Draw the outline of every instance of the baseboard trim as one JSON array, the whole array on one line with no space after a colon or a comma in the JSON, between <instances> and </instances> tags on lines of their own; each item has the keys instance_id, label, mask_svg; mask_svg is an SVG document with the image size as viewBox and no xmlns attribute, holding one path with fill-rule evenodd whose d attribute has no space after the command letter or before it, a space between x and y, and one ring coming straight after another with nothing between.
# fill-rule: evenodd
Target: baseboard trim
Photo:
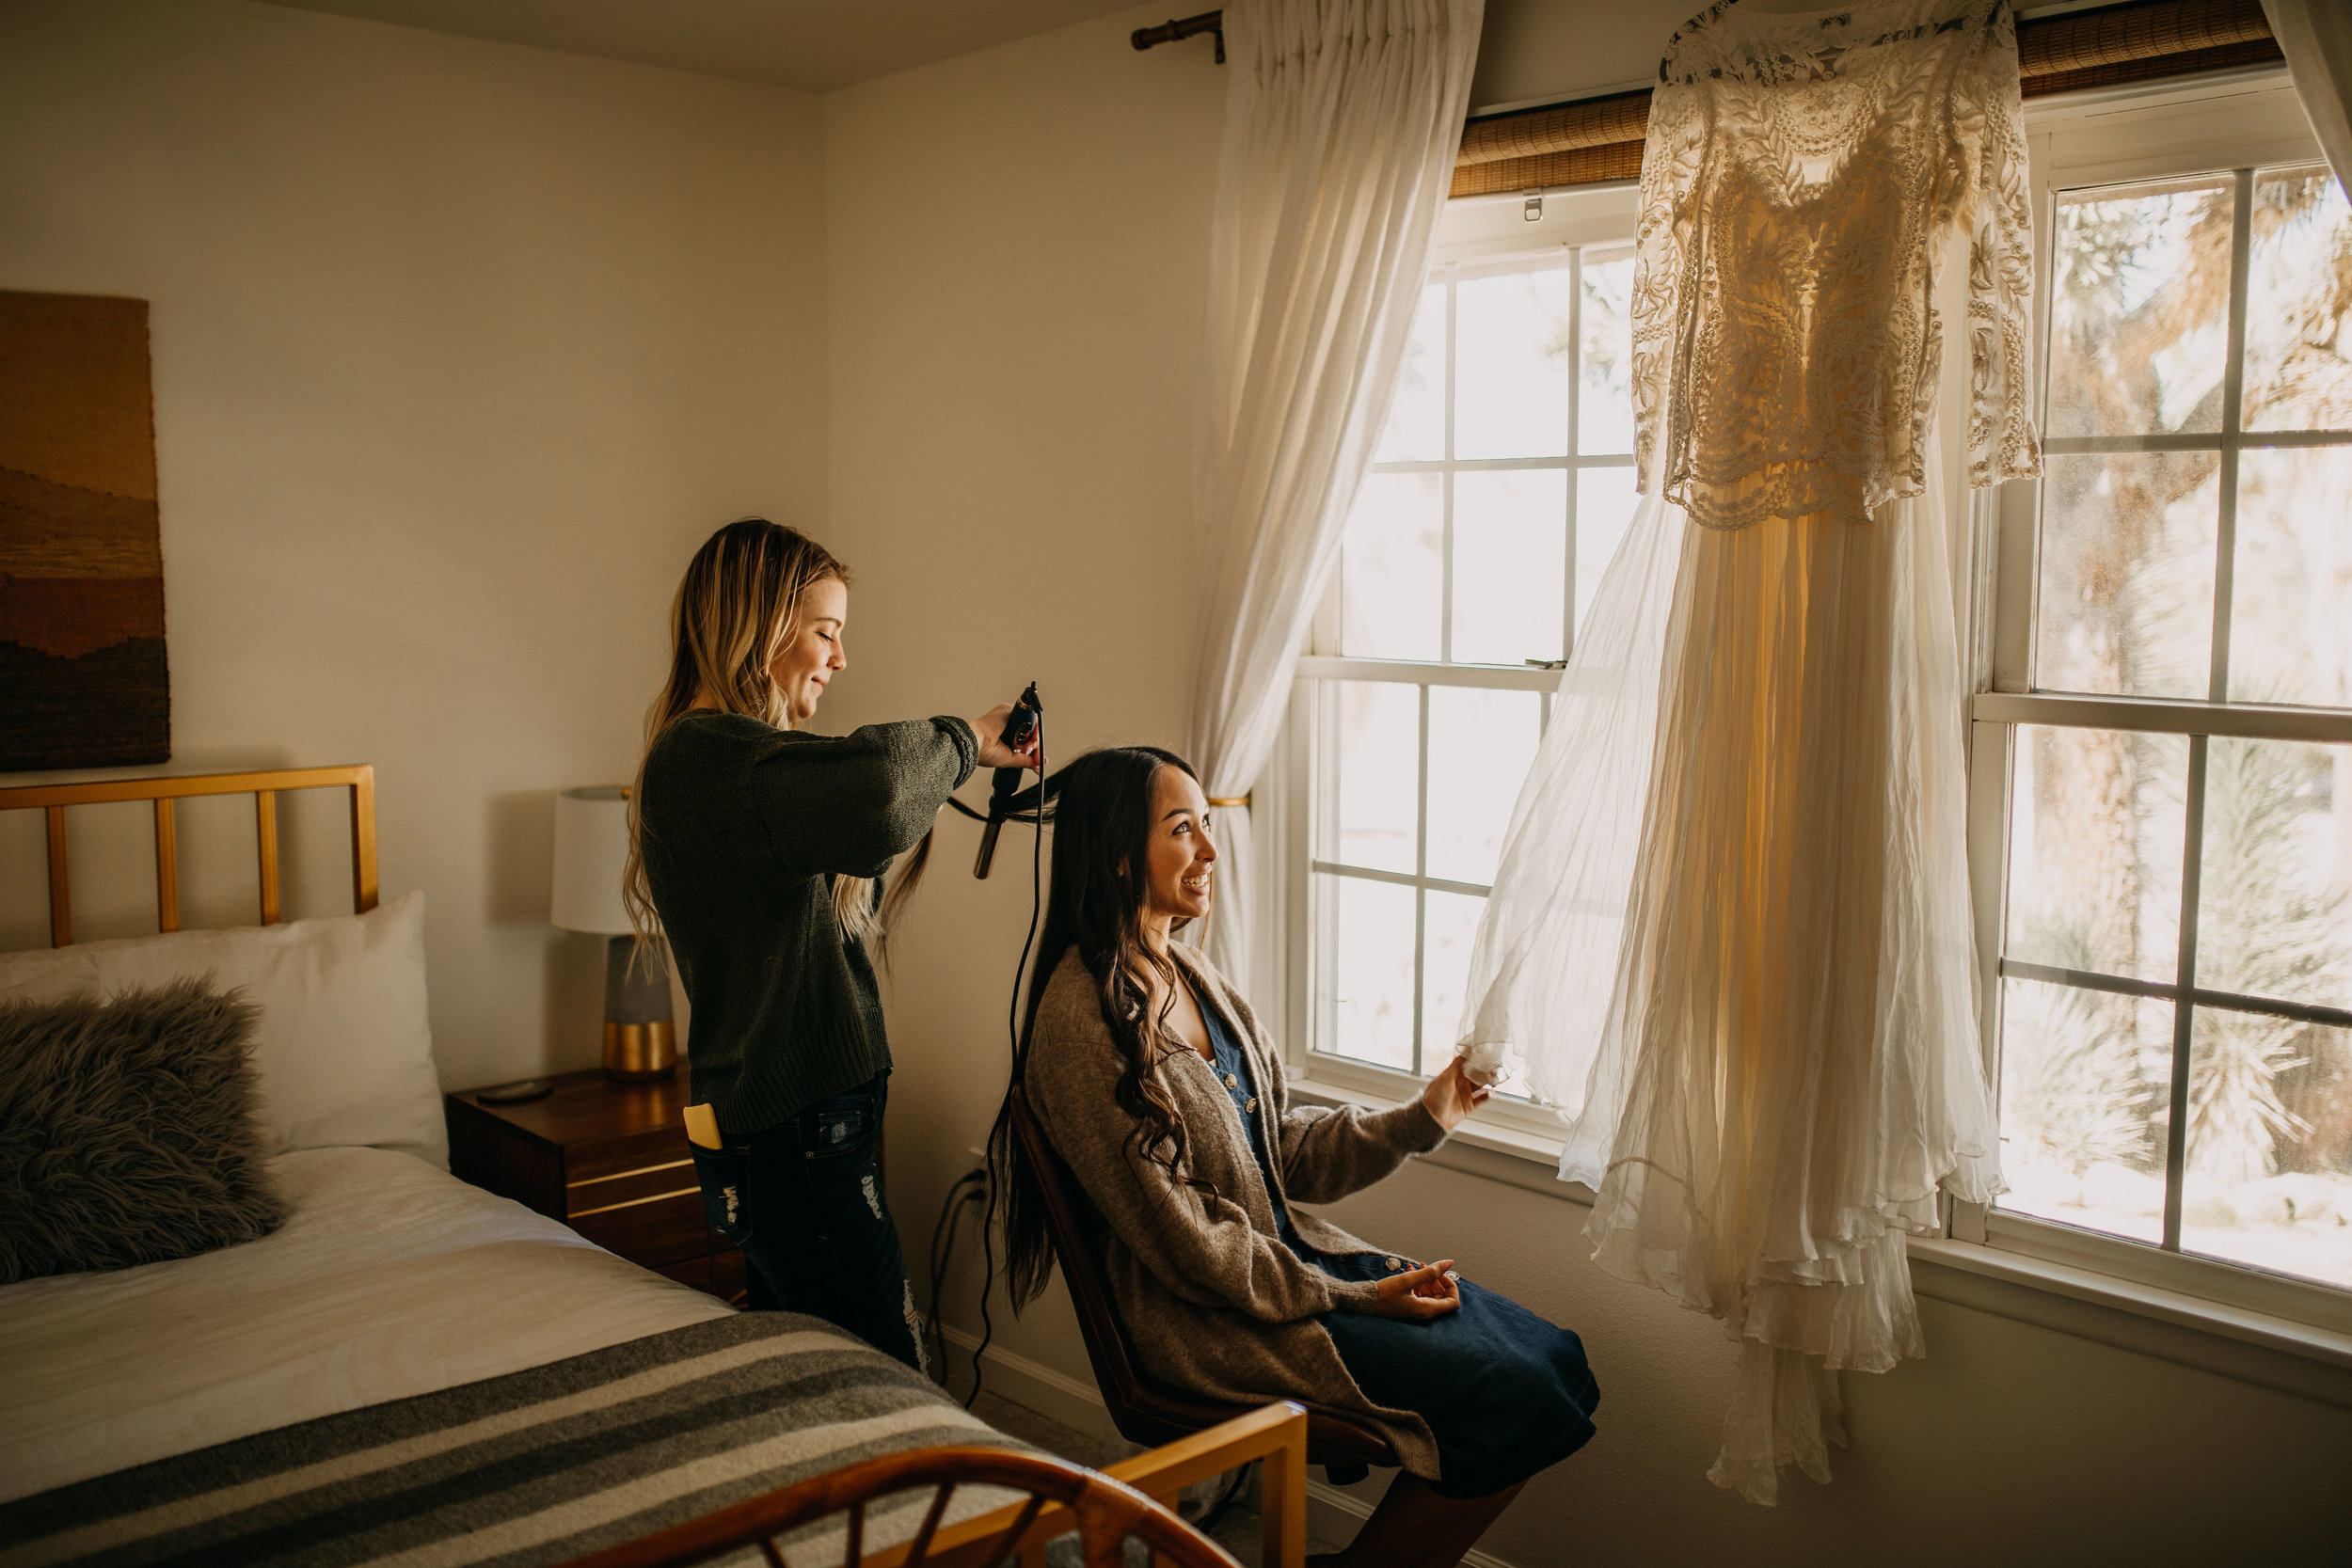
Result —
<instances>
[{"instance_id":1,"label":"baseboard trim","mask_svg":"<svg viewBox=\"0 0 2352 1568\"><path fill-rule=\"evenodd\" d=\"M1052 1368L993 1343L985 1354L984 1384L1025 1406L1098 1440L1134 1449L1117 1432L1097 1388L1090 1383L1082 1383ZM979 1350L979 1337L951 1325L940 1324L940 1332L946 1342L970 1355Z\"/></svg>"},{"instance_id":2,"label":"baseboard trim","mask_svg":"<svg viewBox=\"0 0 2352 1568\"><path fill-rule=\"evenodd\" d=\"M1111 1421L1097 1387L993 1343L985 1353L986 1384L1014 1402L1090 1436L1128 1448ZM1375 1501L1310 1478L1307 1489L1308 1528L1311 1540L1338 1544L1350 1540L1372 1511ZM979 1350L979 1337L951 1325L939 1325L945 1340L970 1355ZM1461 1560L1470 1568L1516 1568L1507 1560L1473 1548Z\"/></svg>"}]
</instances>

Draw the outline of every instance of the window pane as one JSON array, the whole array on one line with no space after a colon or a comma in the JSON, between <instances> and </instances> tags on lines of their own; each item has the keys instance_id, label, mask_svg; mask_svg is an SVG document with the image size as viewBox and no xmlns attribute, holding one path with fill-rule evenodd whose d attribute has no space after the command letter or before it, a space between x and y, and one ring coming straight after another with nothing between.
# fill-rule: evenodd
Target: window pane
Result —
<instances>
[{"instance_id":1,"label":"window pane","mask_svg":"<svg viewBox=\"0 0 2352 1568\"><path fill-rule=\"evenodd\" d=\"M1434 661L1440 657L1441 616L1442 477L1436 473L1367 474L1350 516L1343 546L1341 653L1350 656Z\"/></svg>"},{"instance_id":2,"label":"window pane","mask_svg":"<svg viewBox=\"0 0 2352 1568\"><path fill-rule=\"evenodd\" d=\"M2202 699L2208 695L2217 504L2217 453L2189 452L2047 457L2037 635L2037 686L2042 689L2090 693Z\"/></svg>"},{"instance_id":3,"label":"window pane","mask_svg":"<svg viewBox=\"0 0 2352 1568\"><path fill-rule=\"evenodd\" d=\"M1429 806L1427 875L1446 880L1491 884L1509 816L1540 740L1540 699L1535 692L1435 687L1429 689Z\"/></svg>"},{"instance_id":4,"label":"window pane","mask_svg":"<svg viewBox=\"0 0 2352 1568\"><path fill-rule=\"evenodd\" d=\"M2139 195L2060 196L2058 211L2051 311L2048 434L2055 436L2219 431L2231 276L2233 191L2226 182L2210 187Z\"/></svg>"},{"instance_id":5,"label":"window pane","mask_svg":"<svg viewBox=\"0 0 2352 1568\"><path fill-rule=\"evenodd\" d=\"M2352 1007L2352 748L2214 737L2208 747L2196 974L2201 987L2340 1007ZM2233 1039L2239 1024L2219 1025Z\"/></svg>"},{"instance_id":6,"label":"window pane","mask_svg":"<svg viewBox=\"0 0 2352 1568\"><path fill-rule=\"evenodd\" d=\"M1565 455L1567 426L1568 331L1573 271L1565 267L1463 281L1455 286L1456 372L1454 446L1456 457L1481 458Z\"/></svg>"},{"instance_id":7,"label":"window pane","mask_svg":"<svg viewBox=\"0 0 2352 1568\"><path fill-rule=\"evenodd\" d=\"M1484 898L1432 891L1425 895L1424 993L1421 1071L1426 1074L1442 1068L1451 1055L1461 1021L1471 948L1486 902Z\"/></svg>"},{"instance_id":8,"label":"window pane","mask_svg":"<svg viewBox=\"0 0 2352 1568\"><path fill-rule=\"evenodd\" d=\"M2233 701L2352 706L2352 448L2244 451L2241 461L2230 648L2230 694Z\"/></svg>"},{"instance_id":9,"label":"window pane","mask_svg":"<svg viewBox=\"0 0 2352 1568\"><path fill-rule=\"evenodd\" d=\"M1400 372L1394 400L1375 461L1440 460L1444 457L1444 411L1445 285L1438 283L1424 287Z\"/></svg>"},{"instance_id":10,"label":"window pane","mask_svg":"<svg viewBox=\"0 0 2352 1568\"><path fill-rule=\"evenodd\" d=\"M1636 470L1629 467L1581 469L1578 473L1574 633L1586 624L1597 588L1631 521L1640 499L1636 490Z\"/></svg>"},{"instance_id":11,"label":"window pane","mask_svg":"<svg viewBox=\"0 0 2352 1568\"><path fill-rule=\"evenodd\" d=\"M1566 471L1557 468L1461 473L1454 476L1453 659L1463 662L1518 664L1526 659L1558 659L1565 652Z\"/></svg>"},{"instance_id":12,"label":"window pane","mask_svg":"<svg viewBox=\"0 0 2352 1568\"><path fill-rule=\"evenodd\" d=\"M2010 1190L1997 1200L2000 1209L2152 1243L2161 1243L2173 1008L2168 1002L2116 996L2035 981L2005 981L1999 1086L2003 1172Z\"/></svg>"},{"instance_id":13,"label":"window pane","mask_svg":"<svg viewBox=\"0 0 2352 1568\"><path fill-rule=\"evenodd\" d=\"M2191 1115L2183 1200L2183 1250L2352 1287L2352 1033L2280 1020L2200 1008L2194 1021L2190 1093Z\"/></svg>"},{"instance_id":14,"label":"window pane","mask_svg":"<svg viewBox=\"0 0 2352 1568\"><path fill-rule=\"evenodd\" d=\"M1631 296L1634 264L1630 250L1619 253L1586 251L1582 261L1581 381L1580 389L1578 451L1584 453L1612 454L1632 451L1633 423L1631 398Z\"/></svg>"},{"instance_id":15,"label":"window pane","mask_svg":"<svg viewBox=\"0 0 2352 1568\"><path fill-rule=\"evenodd\" d=\"M2188 739L2182 736L2018 725L2011 799L2006 957L2057 967L2167 982L2175 980Z\"/></svg>"},{"instance_id":16,"label":"window pane","mask_svg":"<svg viewBox=\"0 0 2352 1568\"><path fill-rule=\"evenodd\" d=\"M2351 338L2352 294L2342 268L2352 252L2352 217L2342 188L2324 167L2260 177L2255 185L2249 289L2245 425L2249 430L2352 429Z\"/></svg>"},{"instance_id":17,"label":"window pane","mask_svg":"<svg viewBox=\"0 0 2352 1568\"><path fill-rule=\"evenodd\" d=\"M1328 1016L1333 1032L1329 1044L1338 1053L1410 1071L1413 1064L1414 934L1414 891L1410 888L1326 874L1316 877L1318 895L1333 902L1335 918L1324 927L1335 931Z\"/></svg>"},{"instance_id":18,"label":"window pane","mask_svg":"<svg viewBox=\"0 0 2352 1568\"><path fill-rule=\"evenodd\" d=\"M1325 684L1326 717L1333 746L1337 781L1336 842L1327 847L1327 857L1345 864L1408 873L1415 871L1419 728L1418 688L1401 684L1348 681Z\"/></svg>"}]
</instances>

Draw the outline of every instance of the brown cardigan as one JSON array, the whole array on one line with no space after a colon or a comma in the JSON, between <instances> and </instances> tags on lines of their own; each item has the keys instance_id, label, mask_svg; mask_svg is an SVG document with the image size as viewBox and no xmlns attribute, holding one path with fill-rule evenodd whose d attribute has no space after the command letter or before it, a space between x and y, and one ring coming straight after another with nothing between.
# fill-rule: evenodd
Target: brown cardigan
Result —
<instances>
[{"instance_id":1,"label":"brown cardigan","mask_svg":"<svg viewBox=\"0 0 2352 1568\"><path fill-rule=\"evenodd\" d=\"M1297 1258L1277 1234L1274 1206L1232 1101L1207 1061L1186 1046L1166 1052L1155 1068L1186 1129L1190 1174L1215 1187L1214 1197L1171 1180L1165 1166L1127 1152L1132 1119L1112 1098L1122 1061L1101 1013L1099 988L1073 949L1055 970L1038 1011L1025 1074L1026 1091L1043 1130L1104 1219L1104 1264L1109 1289L1144 1370L1158 1381L1201 1397L1245 1404L1292 1397L1378 1426L1413 1473L1436 1480L1439 1462L1430 1427L1415 1413L1375 1406L1348 1373L1318 1315L1337 1310L1370 1311L1375 1285L1337 1279ZM1257 1118L1286 1202L1333 1202L1393 1172L1409 1154L1434 1149L1447 1134L1418 1099L1386 1112L1290 1106L1280 1059L1248 1006L1196 950L1172 947L1200 1002L1220 1011L1248 1053L1258 1087ZM1326 1253L1380 1253L1377 1249L1304 1211L1291 1211L1300 1239Z\"/></svg>"}]
</instances>

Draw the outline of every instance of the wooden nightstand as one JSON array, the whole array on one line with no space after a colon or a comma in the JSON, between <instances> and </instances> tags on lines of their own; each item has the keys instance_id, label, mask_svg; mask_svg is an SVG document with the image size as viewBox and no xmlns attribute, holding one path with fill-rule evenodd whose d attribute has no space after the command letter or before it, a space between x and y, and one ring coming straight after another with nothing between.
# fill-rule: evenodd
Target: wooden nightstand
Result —
<instances>
[{"instance_id":1,"label":"wooden nightstand","mask_svg":"<svg viewBox=\"0 0 2352 1568\"><path fill-rule=\"evenodd\" d=\"M556 1076L550 1095L520 1105L485 1105L469 1090L444 1096L453 1175L565 1223L587 1239L647 1268L739 1304L744 1291L744 1258L708 1227L682 1121L688 1092L686 1077L644 1084L612 1082L599 1069Z\"/></svg>"}]
</instances>

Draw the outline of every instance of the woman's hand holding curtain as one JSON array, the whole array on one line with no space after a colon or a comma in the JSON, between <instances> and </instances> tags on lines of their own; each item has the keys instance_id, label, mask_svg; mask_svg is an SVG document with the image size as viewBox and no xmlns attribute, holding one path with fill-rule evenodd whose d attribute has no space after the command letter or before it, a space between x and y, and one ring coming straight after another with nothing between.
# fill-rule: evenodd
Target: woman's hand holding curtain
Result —
<instances>
[{"instance_id":1,"label":"woman's hand holding curtain","mask_svg":"<svg viewBox=\"0 0 2352 1568\"><path fill-rule=\"evenodd\" d=\"M1457 1056L1424 1086L1422 1097L1423 1104L1433 1118L1449 1132L1458 1126L1473 1109L1490 1097L1491 1089L1474 1082L1467 1075L1465 1060Z\"/></svg>"}]
</instances>

